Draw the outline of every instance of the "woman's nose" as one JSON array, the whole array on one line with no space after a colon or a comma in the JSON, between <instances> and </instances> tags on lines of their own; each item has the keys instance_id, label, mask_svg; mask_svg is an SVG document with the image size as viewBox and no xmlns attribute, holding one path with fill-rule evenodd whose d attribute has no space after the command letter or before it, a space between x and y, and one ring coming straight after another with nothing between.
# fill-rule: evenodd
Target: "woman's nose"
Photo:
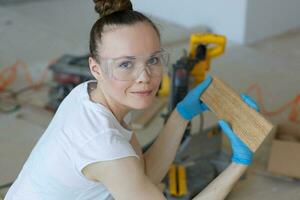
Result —
<instances>
[{"instance_id":1,"label":"woman's nose","mask_svg":"<svg viewBox=\"0 0 300 200\"><path fill-rule=\"evenodd\" d=\"M149 69L147 68L149 67L144 67L137 75L136 83L137 82L149 82L151 78L150 75L151 77L151 73Z\"/></svg>"}]
</instances>

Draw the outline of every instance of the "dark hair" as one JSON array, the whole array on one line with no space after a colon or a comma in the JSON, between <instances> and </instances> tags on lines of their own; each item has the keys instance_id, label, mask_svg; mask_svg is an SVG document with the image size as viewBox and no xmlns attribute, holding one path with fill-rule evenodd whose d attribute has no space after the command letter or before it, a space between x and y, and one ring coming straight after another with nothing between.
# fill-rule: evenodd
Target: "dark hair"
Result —
<instances>
[{"instance_id":1,"label":"dark hair","mask_svg":"<svg viewBox=\"0 0 300 200\"><path fill-rule=\"evenodd\" d=\"M147 17L143 14L139 12L132 9L132 3L128 0L94 0L95 4L95 10L99 13L100 17L95 23L92 28L90 34L90 56L94 59L99 63L98 56L98 45L100 40L103 32L105 26L110 26L133 25L139 22L146 22L150 24L154 29L160 39L160 34L158 29L154 23Z\"/></svg>"}]
</instances>

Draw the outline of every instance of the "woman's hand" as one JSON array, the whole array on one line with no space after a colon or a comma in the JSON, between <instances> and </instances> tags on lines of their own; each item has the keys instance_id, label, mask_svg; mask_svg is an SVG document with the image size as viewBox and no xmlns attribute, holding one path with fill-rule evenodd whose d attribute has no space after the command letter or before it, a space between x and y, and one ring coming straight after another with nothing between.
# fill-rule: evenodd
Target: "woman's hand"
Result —
<instances>
[{"instance_id":1,"label":"woman's hand","mask_svg":"<svg viewBox=\"0 0 300 200\"><path fill-rule=\"evenodd\" d=\"M253 153L242 140L238 138L234 132L232 130L229 124L224 120L219 120L219 124L225 134L229 139L231 144L232 152L232 161L238 164L246 165L250 165L252 163ZM258 111L259 111L259 108L257 104L252 98L245 94L241 94L241 97L246 104L252 108Z\"/></svg>"},{"instance_id":2,"label":"woman's hand","mask_svg":"<svg viewBox=\"0 0 300 200\"><path fill-rule=\"evenodd\" d=\"M211 76L207 76L207 78L197 86L190 91L188 93L182 101L177 104L176 108L179 113L184 119L189 120L190 120L195 116L207 110L208 110L208 108L200 99L200 97L201 95L210 84L212 80Z\"/></svg>"}]
</instances>

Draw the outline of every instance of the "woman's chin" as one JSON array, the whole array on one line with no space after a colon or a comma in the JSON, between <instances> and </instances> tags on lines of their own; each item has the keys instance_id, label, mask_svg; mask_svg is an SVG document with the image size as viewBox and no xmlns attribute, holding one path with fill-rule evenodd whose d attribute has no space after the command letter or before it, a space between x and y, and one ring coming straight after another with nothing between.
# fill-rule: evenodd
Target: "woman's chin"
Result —
<instances>
[{"instance_id":1,"label":"woman's chin","mask_svg":"<svg viewBox=\"0 0 300 200\"><path fill-rule=\"evenodd\" d=\"M148 99L142 99L135 101L135 102L132 106L133 109L135 109L139 110L149 108L152 104L154 100L154 97L151 98L150 96Z\"/></svg>"}]
</instances>

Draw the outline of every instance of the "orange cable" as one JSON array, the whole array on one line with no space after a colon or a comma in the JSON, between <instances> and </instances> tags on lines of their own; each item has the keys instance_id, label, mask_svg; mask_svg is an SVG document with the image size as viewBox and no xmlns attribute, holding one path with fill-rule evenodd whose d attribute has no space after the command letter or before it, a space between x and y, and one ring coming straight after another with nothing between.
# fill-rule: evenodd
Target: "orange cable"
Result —
<instances>
[{"instance_id":1,"label":"orange cable","mask_svg":"<svg viewBox=\"0 0 300 200\"><path fill-rule=\"evenodd\" d=\"M300 124L299 113L300 110L298 106L300 105L300 94L296 95L297 96L293 99L289 101L282 106L278 108L273 111L269 111L265 108L262 90L260 86L257 84L252 84L254 85L250 85L246 91L249 93L253 91L255 92L257 99L258 104L259 104L261 109L261 113L267 116L271 116L270 117L278 115L282 113L288 109L288 108L292 108L290 110L289 116L289 120L295 123L296 123Z\"/></svg>"},{"instance_id":2,"label":"orange cable","mask_svg":"<svg viewBox=\"0 0 300 200\"><path fill-rule=\"evenodd\" d=\"M17 68L20 67L24 70L24 73L25 79L28 84L28 86L32 86L34 90L35 89L39 89L44 81L47 77L48 73L48 69L50 65L56 62L56 59L53 60L49 62L47 66L42 73L40 79L39 77L38 81L34 82L28 68L28 65L23 61L19 59L11 66L5 67L1 69L0 70L0 92L6 89L15 81L16 76L17 72Z\"/></svg>"}]
</instances>

